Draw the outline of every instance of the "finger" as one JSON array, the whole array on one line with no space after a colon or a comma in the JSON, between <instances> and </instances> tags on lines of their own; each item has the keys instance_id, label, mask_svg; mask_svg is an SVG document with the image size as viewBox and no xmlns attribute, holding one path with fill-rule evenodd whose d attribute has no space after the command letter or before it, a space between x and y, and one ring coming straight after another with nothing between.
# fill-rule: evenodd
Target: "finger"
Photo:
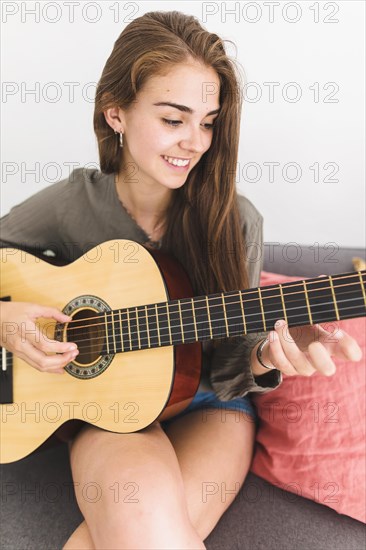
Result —
<instances>
[{"instance_id":1,"label":"finger","mask_svg":"<svg viewBox=\"0 0 366 550\"><path fill-rule=\"evenodd\" d=\"M66 342L61 342L54 340L49 339L46 335L41 334L38 338L35 338L33 344L36 348L45 353L65 353L68 351L73 351L77 349L76 343Z\"/></svg>"},{"instance_id":2,"label":"finger","mask_svg":"<svg viewBox=\"0 0 366 550\"><path fill-rule=\"evenodd\" d=\"M320 325L315 325L318 331L317 336L317 340L324 345L325 348L329 351L331 355L345 360L358 361L362 359L362 351L359 345L355 339L343 330L337 327L331 332L326 330Z\"/></svg>"},{"instance_id":3,"label":"finger","mask_svg":"<svg viewBox=\"0 0 366 550\"><path fill-rule=\"evenodd\" d=\"M20 332L20 338L23 343L28 340L35 348L46 353L63 353L77 349L77 344L70 342L62 342L52 339L48 338L47 334L43 332L35 325L33 321L29 321L31 322L21 323Z\"/></svg>"},{"instance_id":4,"label":"finger","mask_svg":"<svg viewBox=\"0 0 366 550\"><path fill-rule=\"evenodd\" d=\"M268 350L269 357L272 364L279 370L285 374L291 376L297 374L294 368L288 360L286 356L282 347L282 343L277 332L271 331L268 338L269 339Z\"/></svg>"},{"instance_id":5,"label":"finger","mask_svg":"<svg viewBox=\"0 0 366 550\"><path fill-rule=\"evenodd\" d=\"M33 320L39 317L56 319L54 320L61 322L66 322L72 320L72 317L68 316L60 311L59 309L51 307L39 306L38 304L34 304L31 311L30 315Z\"/></svg>"},{"instance_id":6,"label":"finger","mask_svg":"<svg viewBox=\"0 0 366 550\"><path fill-rule=\"evenodd\" d=\"M57 372L62 373L65 366L69 363L77 356L78 350L62 354L49 356L35 348L30 343L26 343L23 348L21 353L17 354L33 367L42 372Z\"/></svg>"},{"instance_id":7,"label":"finger","mask_svg":"<svg viewBox=\"0 0 366 550\"><path fill-rule=\"evenodd\" d=\"M315 371L313 366L305 354L301 351L289 332L288 327L284 320L279 320L275 325L275 334L277 334L285 357L287 361L291 366L293 370L293 374L296 374L304 376L311 376Z\"/></svg>"},{"instance_id":8,"label":"finger","mask_svg":"<svg viewBox=\"0 0 366 550\"><path fill-rule=\"evenodd\" d=\"M323 345L319 342L312 342L308 348L308 352L310 356L312 364L313 364L317 371L324 375L329 376L333 375L336 371L336 367L330 356L328 352Z\"/></svg>"},{"instance_id":9,"label":"finger","mask_svg":"<svg viewBox=\"0 0 366 550\"><path fill-rule=\"evenodd\" d=\"M68 351L72 351L77 349L77 345L75 343L65 342L61 342L54 340L49 339L46 334L39 330L39 328L32 322L21 323L20 334L20 338L22 343L26 343L27 341L32 344L33 347L45 353L64 353Z\"/></svg>"}]
</instances>

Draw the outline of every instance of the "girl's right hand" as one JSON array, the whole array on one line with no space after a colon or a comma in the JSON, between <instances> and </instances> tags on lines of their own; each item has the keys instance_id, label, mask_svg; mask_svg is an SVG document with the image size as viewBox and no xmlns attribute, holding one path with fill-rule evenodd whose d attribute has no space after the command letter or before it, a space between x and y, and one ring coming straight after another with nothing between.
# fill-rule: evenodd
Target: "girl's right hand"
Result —
<instances>
[{"instance_id":1,"label":"girl's right hand","mask_svg":"<svg viewBox=\"0 0 366 550\"><path fill-rule=\"evenodd\" d=\"M1 324L0 345L41 372L46 372L63 374L65 366L79 354L76 344L68 342L61 342L50 339L37 328L35 322L38 317L53 319L62 323L71 321L71 317L64 314L58 309L27 302L14 302L0 301L0 318ZM58 355L47 355L53 353Z\"/></svg>"}]
</instances>

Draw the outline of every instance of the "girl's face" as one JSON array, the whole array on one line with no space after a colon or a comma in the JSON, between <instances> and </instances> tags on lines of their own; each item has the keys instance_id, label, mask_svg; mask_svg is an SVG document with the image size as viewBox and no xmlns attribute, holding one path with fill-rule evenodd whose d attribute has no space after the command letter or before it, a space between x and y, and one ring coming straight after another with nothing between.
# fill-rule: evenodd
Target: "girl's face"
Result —
<instances>
[{"instance_id":1,"label":"girl's face","mask_svg":"<svg viewBox=\"0 0 366 550\"><path fill-rule=\"evenodd\" d=\"M212 69L193 61L192 62L173 67L166 76L158 76L150 78L138 94L135 101L127 111L118 110L123 132L123 164L127 169L131 182L138 181L151 185L161 185L171 189L177 189L184 184L189 173L209 148L211 144L214 130L213 124L220 107L219 102L220 85L217 73Z\"/></svg>"}]
</instances>

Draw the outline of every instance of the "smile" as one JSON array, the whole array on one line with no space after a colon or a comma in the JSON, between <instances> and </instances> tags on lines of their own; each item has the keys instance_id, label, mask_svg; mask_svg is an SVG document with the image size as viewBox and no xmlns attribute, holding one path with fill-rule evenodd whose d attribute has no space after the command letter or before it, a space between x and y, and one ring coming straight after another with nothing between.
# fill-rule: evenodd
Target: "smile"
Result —
<instances>
[{"instance_id":1,"label":"smile","mask_svg":"<svg viewBox=\"0 0 366 550\"><path fill-rule=\"evenodd\" d=\"M182 167L188 166L190 159L181 159L165 156L167 155L163 155L164 160L165 160L170 164L171 164L175 166Z\"/></svg>"}]
</instances>

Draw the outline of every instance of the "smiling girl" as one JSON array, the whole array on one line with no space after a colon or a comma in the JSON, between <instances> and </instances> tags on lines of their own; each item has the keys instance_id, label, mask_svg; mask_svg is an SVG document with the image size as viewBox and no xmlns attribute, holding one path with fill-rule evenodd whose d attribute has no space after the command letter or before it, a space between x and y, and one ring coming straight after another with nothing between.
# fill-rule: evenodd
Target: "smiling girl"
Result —
<instances>
[{"instance_id":1,"label":"smiling girl","mask_svg":"<svg viewBox=\"0 0 366 550\"><path fill-rule=\"evenodd\" d=\"M248 261L246 244L253 243L262 248L262 216L250 201L236 191L235 181L241 106L240 77L220 38L204 29L195 17L173 12L149 12L130 23L118 37L98 84L95 101L94 126L99 148L100 170L76 169L68 178L49 187L22 203L1 220L2 246L21 245L26 250L52 248L60 260L72 261L96 245L110 239L131 239L149 248L155 247L175 257L189 274L196 295L259 286L261 263ZM255 436L256 414L249 397L250 392L272 392L281 382L282 374L308 376L317 371L329 376L336 369L330 355L359 360L361 351L356 342L347 334L340 334L336 343L325 343L329 334L319 326L319 338L314 341L314 327L305 327L293 340L279 327L269 333L253 334L204 345L204 366L199 389L189 407L182 413L165 422L155 422L139 432L128 434L111 433L86 424L70 444L70 459L78 504L85 519L64 545L64 549L205 549L204 541L232 502L244 481L250 466ZM34 321L41 316L65 322L71 319L57 310L34 303L1 303L3 322L24 323L29 330L24 341L19 333L2 340L2 344L33 367L43 371L61 373L79 351L69 351L70 343L46 342L36 338ZM137 490L136 499L118 498L112 489L117 482L121 488L132 484ZM101 498L96 501L86 500L83 488L92 483L101 488ZM220 491L205 499L204 490L208 482L225 488L224 498ZM268 335L261 355L257 355L258 347Z\"/></svg>"}]
</instances>

